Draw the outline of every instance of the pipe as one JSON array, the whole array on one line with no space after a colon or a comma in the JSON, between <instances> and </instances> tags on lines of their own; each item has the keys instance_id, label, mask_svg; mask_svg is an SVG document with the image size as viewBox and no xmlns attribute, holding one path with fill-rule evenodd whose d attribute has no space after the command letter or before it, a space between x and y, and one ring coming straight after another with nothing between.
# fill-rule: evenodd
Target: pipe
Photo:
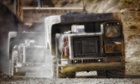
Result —
<instances>
[{"instance_id":1,"label":"pipe","mask_svg":"<svg viewBox=\"0 0 140 84\"><path fill-rule=\"evenodd\" d=\"M21 15L21 4L20 0L14 0L15 2L16 14L19 19Z\"/></svg>"},{"instance_id":2,"label":"pipe","mask_svg":"<svg viewBox=\"0 0 140 84\"><path fill-rule=\"evenodd\" d=\"M38 0L38 7L42 7L42 0Z\"/></svg>"}]
</instances>

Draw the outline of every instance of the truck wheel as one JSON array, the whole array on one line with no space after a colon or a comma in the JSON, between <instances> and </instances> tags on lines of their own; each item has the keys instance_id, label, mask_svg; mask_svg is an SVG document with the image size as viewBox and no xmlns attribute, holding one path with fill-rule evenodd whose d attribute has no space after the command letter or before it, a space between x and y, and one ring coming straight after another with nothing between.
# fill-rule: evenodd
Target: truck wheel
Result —
<instances>
[{"instance_id":1,"label":"truck wheel","mask_svg":"<svg viewBox=\"0 0 140 84\"><path fill-rule=\"evenodd\" d=\"M106 77L106 71L104 70L98 70L97 73L98 77Z\"/></svg>"},{"instance_id":2,"label":"truck wheel","mask_svg":"<svg viewBox=\"0 0 140 84\"><path fill-rule=\"evenodd\" d=\"M106 74L108 78L124 78L125 76L125 70L109 70L111 71L106 71Z\"/></svg>"},{"instance_id":3,"label":"truck wheel","mask_svg":"<svg viewBox=\"0 0 140 84\"><path fill-rule=\"evenodd\" d=\"M57 61L55 56L53 59L53 64L52 62L53 66L52 69L53 67L53 78L57 78Z\"/></svg>"},{"instance_id":4,"label":"truck wheel","mask_svg":"<svg viewBox=\"0 0 140 84\"><path fill-rule=\"evenodd\" d=\"M15 50L15 52L13 49L12 54L12 60L11 58L12 62L13 72L13 76L17 71L17 69L15 67L17 63L18 55L18 51Z\"/></svg>"}]
</instances>

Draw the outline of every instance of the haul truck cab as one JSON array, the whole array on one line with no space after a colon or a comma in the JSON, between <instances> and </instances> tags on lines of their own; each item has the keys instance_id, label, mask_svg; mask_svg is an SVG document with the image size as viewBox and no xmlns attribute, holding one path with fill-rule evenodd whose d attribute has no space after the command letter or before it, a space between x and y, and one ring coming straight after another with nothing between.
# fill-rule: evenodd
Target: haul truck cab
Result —
<instances>
[{"instance_id":1,"label":"haul truck cab","mask_svg":"<svg viewBox=\"0 0 140 84\"><path fill-rule=\"evenodd\" d=\"M50 16L45 18L45 27L46 31L45 35L47 48L49 49L51 53L54 58L54 62L53 71L54 69L53 75L54 77L63 78L69 77L71 78L75 77L76 73L76 72L85 71L89 72L90 71L97 71L98 76L115 77L124 77L125 75L125 61L124 42L123 27L121 22L120 15L119 13L104 13L100 14L74 13L70 13L68 14L62 15Z\"/></svg>"}]
</instances>

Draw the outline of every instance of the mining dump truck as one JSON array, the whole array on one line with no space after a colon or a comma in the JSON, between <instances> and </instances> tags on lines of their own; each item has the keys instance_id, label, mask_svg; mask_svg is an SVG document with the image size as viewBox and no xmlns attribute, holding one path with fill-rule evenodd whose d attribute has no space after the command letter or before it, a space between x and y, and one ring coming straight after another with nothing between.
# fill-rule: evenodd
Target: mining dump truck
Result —
<instances>
[{"instance_id":1,"label":"mining dump truck","mask_svg":"<svg viewBox=\"0 0 140 84\"><path fill-rule=\"evenodd\" d=\"M9 60L8 63L10 63L4 66L8 66L6 70L4 72L9 75L13 76L17 76L34 77L46 77L46 75L50 75L49 73L47 74L43 74L47 71L51 72L51 66L48 70L47 67L52 65L46 60L52 60L47 58L47 54L48 54L46 45L45 40L45 34L42 32L9 32L8 45L8 51L9 55L8 56Z\"/></svg>"},{"instance_id":2,"label":"mining dump truck","mask_svg":"<svg viewBox=\"0 0 140 84\"><path fill-rule=\"evenodd\" d=\"M97 71L97 75L99 76L112 77L124 77L125 75L125 59L124 42L123 27L121 21L120 14L118 13L104 13L100 14L92 13L91 14L85 13L78 13L72 12L74 13L69 13L62 15L54 15L46 17L44 22L45 26L45 31L41 32L42 33L36 32L9 32L8 45L8 62L9 64L6 73L13 76L17 75L20 76L52 77L63 78L72 78L76 77L76 73L84 71L88 72L93 71Z\"/></svg>"},{"instance_id":3,"label":"mining dump truck","mask_svg":"<svg viewBox=\"0 0 140 84\"><path fill-rule=\"evenodd\" d=\"M121 22L121 18L119 13L104 13L100 14L74 13L64 14L66 15L56 16L52 16L45 18L46 38L47 47L50 51L52 56L54 56L53 62L54 62L53 70L54 70L53 76L56 77L60 78L64 78L68 77L71 78L75 77L77 72L87 71L88 72L93 71L97 71L98 76L115 77L124 77L125 73L125 59L124 42L123 27Z\"/></svg>"}]
</instances>

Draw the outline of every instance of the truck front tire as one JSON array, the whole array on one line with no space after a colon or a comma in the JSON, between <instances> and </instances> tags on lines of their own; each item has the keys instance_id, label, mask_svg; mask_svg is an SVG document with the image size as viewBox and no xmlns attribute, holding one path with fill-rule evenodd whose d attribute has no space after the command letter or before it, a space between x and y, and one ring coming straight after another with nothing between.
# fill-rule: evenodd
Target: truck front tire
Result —
<instances>
[{"instance_id":1,"label":"truck front tire","mask_svg":"<svg viewBox=\"0 0 140 84\"><path fill-rule=\"evenodd\" d=\"M110 70L105 72L107 73L106 74L107 78L124 78L125 76L125 70Z\"/></svg>"}]
</instances>

